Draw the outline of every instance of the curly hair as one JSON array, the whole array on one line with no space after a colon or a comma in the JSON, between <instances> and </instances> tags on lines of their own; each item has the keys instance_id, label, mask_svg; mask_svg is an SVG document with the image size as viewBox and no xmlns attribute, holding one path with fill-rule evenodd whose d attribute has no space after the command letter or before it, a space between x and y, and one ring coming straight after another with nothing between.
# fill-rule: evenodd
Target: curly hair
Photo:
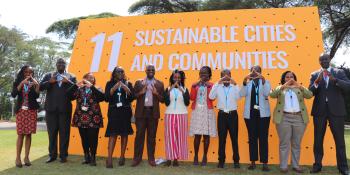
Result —
<instances>
[{"instance_id":1,"label":"curly hair","mask_svg":"<svg viewBox=\"0 0 350 175\"><path fill-rule=\"evenodd\" d=\"M280 81L281 85L285 84L285 78L288 73L292 73L294 77L294 80L297 81L297 78L294 72L287 70L289 71L286 71L282 74L281 79Z\"/></svg>"},{"instance_id":2,"label":"curly hair","mask_svg":"<svg viewBox=\"0 0 350 175\"><path fill-rule=\"evenodd\" d=\"M169 83L171 87L174 83L175 83L173 79L174 75L177 73L181 74L180 75L180 77L181 81L180 79L181 86L185 87L185 75L184 71L183 71L176 69L172 72L172 73L169 79Z\"/></svg>"}]
</instances>

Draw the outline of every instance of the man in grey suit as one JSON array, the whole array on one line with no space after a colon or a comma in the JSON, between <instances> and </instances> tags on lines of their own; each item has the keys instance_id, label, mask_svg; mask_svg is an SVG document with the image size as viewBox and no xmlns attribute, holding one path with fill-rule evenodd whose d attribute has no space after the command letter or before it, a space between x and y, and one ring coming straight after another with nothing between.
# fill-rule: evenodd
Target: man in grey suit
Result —
<instances>
[{"instance_id":1,"label":"man in grey suit","mask_svg":"<svg viewBox=\"0 0 350 175\"><path fill-rule=\"evenodd\" d=\"M46 74L40 84L40 91L46 91L45 109L46 113L46 120L49 139L49 159L45 162L48 163L55 161L57 157L57 137L59 133L59 155L61 163L65 163L67 161L69 140L70 131L70 127L72 108L71 100L67 94L67 90L72 84L76 83L76 79L73 75L66 72L66 63L64 59L59 58L56 63L57 71Z\"/></svg>"},{"instance_id":2,"label":"man in grey suit","mask_svg":"<svg viewBox=\"0 0 350 175\"><path fill-rule=\"evenodd\" d=\"M311 115L313 116L314 128L314 144L313 149L315 162L311 171L311 173L316 173L320 172L322 168L323 148L323 142L327 124L328 121L335 143L336 147L337 167L340 173L344 175L349 175L346 154L346 150L344 136L344 122L346 114L346 110L342 90L346 91L350 89L350 80L346 76L343 70L332 68L330 66L331 57L327 54L322 54L319 58L319 62L322 68L319 70L312 73L309 88L313 93L315 95Z\"/></svg>"}]
</instances>

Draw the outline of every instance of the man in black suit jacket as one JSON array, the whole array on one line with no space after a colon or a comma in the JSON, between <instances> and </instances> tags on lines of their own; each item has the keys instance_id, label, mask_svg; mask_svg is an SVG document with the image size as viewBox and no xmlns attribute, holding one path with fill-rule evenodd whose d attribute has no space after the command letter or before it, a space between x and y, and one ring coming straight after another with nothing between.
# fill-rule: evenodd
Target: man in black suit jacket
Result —
<instances>
[{"instance_id":1,"label":"man in black suit jacket","mask_svg":"<svg viewBox=\"0 0 350 175\"><path fill-rule=\"evenodd\" d=\"M340 173L348 175L348 168L346 156L346 150L344 138L344 121L346 114L346 110L342 90L346 91L350 89L350 80L346 76L343 70L335 68L331 68L330 65L331 57L327 54L322 54L319 58L319 62L322 68L319 70L312 73L309 88L315 95L311 113L313 117L314 127L314 144L313 149L315 162L311 171L311 173L317 173L321 171L323 154L323 142L328 120L328 122L336 145L337 166Z\"/></svg>"},{"instance_id":2,"label":"man in black suit jacket","mask_svg":"<svg viewBox=\"0 0 350 175\"><path fill-rule=\"evenodd\" d=\"M57 137L59 132L59 156L61 159L60 161L63 163L67 161L69 140L70 131L70 127L72 108L71 100L67 94L67 89L74 83L76 83L76 79L73 75L66 72L66 63L64 59L59 58L56 63L57 71L46 74L40 84L40 91L46 90L46 98L45 103L46 119L47 127L49 138L49 159L45 162L49 163L57 159Z\"/></svg>"}]
</instances>

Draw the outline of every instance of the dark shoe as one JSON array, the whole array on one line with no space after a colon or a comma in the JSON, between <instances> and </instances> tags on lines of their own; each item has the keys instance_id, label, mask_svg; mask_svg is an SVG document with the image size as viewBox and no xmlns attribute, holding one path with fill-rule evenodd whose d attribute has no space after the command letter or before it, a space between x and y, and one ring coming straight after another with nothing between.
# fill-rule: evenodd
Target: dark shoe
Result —
<instances>
[{"instance_id":1,"label":"dark shoe","mask_svg":"<svg viewBox=\"0 0 350 175\"><path fill-rule=\"evenodd\" d=\"M198 164L199 166L198 156L195 156L194 158L193 165L197 166Z\"/></svg>"},{"instance_id":2,"label":"dark shoe","mask_svg":"<svg viewBox=\"0 0 350 175\"><path fill-rule=\"evenodd\" d=\"M248 168L248 170L255 170L256 168L256 164L251 164Z\"/></svg>"},{"instance_id":3,"label":"dark shoe","mask_svg":"<svg viewBox=\"0 0 350 175\"><path fill-rule=\"evenodd\" d=\"M284 169L280 169L280 172L286 174L284 173L288 173L288 168Z\"/></svg>"},{"instance_id":4,"label":"dark shoe","mask_svg":"<svg viewBox=\"0 0 350 175\"><path fill-rule=\"evenodd\" d=\"M83 164L89 164L90 162L90 160L91 158L89 153L85 153L84 155L84 159L82 163Z\"/></svg>"},{"instance_id":5,"label":"dark shoe","mask_svg":"<svg viewBox=\"0 0 350 175\"><path fill-rule=\"evenodd\" d=\"M97 165L96 162L96 155L91 155L90 166L96 166Z\"/></svg>"},{"instance_id":6,"label":"dark shoe","mask_svg":"<svg viewBox=\"0 0 350 175\"><path fill-rule=\"evenodd\" d=\"M67 158L61 158L60 161L62 163L66 163L67 162Z\"/></svg>"},{"instance_id":7,"label":"dark shoe","mask_svg":"<svg viewBox=\"0 0 350 175\"><path fill-rule=\"evenodd\" d=\"M350 174L349 170L339 170L339 173L343 175L350 175Z\"/></svg>"},{"instance_id":8,"label":"dark shoe","mask_svg":"<svg viewBox=\"0 0 350 175\"><path fill-rule=\"evenodd\" d=\"M27 166L31 166L32 165L28 158L26 159L25 157L24 161L24 165Z\"/></svg>"},{"instance_id":9,"label":"dark shoe","mask_svg":"<svg viewBox=\"0 0 350 175\"><path fill-rule=\"evenodd\" d=\"M304 173L304 171L300 168L292 168L293 171L297 173Z\"/></svg>"},{"instance_id":10,"label":"dark shoe","mask_svg":"<svg viewBox=\"0 0 350 175\"><path fill-rule=\"evenodd\" d=\"M173 161L173 166L176 167L180 166L179 165L178 161L176 160Z\"/></svg>"},{"instance_id":11,"label":"dark shoe","mask_svg":"<svg viewBox=\"0 0 350 175\"><path fill-rule=\"evenodd\" d=\"M131 166L134 167L138 166L141 162L141 160L133 160L133 162Z\"/></svg>"},{"instance_id":12,"label":"dark shoe","mask_svg":"<svg viewBox=\"0 0 350 175\"><path fill-rule=\"evenodd\" d=\"M201 166L206 166L207 164L207 157L203 157L202 159Z\"/></svg>"},{"instance_id":13,"label":"dark shoe","mask_svg":"<svg viewBox=\"0 0 350 175\"><path fill-rule=\"evenodd\" d=\"M224 168L224 162L220 162L220 160L217 166L217 168Z\"/></svg>"},{"instance_id":14,"label":"dark shoe","mask_svg":"<svg viewBox=\"0 0 350 175\"><path fill-rule=\"evenodd\" d=\"M240 167L240 163L239 162L235 162L234 164L234 168L237 169L241 168Z\"/></svg>"},{"instance_id":15,"label":"dark shoe","mask_svg":"<svg viewBox=\"0 0 350 175\"><path fill-rule=\"evenodd\" d=\"M46 163L50 163L56 160L56 158L53 158L49 157L46 161Z\"/></svg>"},{"instance_id":16,"label":"dark shoe","mask_svg":"<svg viewBox=\"0 0 350 175\"><path fill-rule=\"evenodd\" d=\"M321 168L319 168L313 167L311 171L309 172L313 174L321 172Z\"/></svg>"},{"instance_id":17,"label":"dark shoe","mask_svg":"<svg viewBox=\"0 0 350 175\"><path fill-rule=\"evenodd\" d=\"M149 160L148 162L150 166L155 167L156 165L156 164L154 160Z\"/></svg>"},{"instance_id":18,"label":"dark shoe","mask_svg":"<svg viewBox=\"0 0 350 175\"><path fill-rule=\"evenodd\" d=\"M22 165L21 161L17 162L16 160L15 163L15 164L17 168L22 168L23 165Z\"/></svg>"},{"instance_id":19,"label":"dark shoe","mask_svg":"<svg viewBox=\"0 0 350 175\"><path fill-rule=\"evenodd\" d=\"M266 172L270 171L270 170L267 164L264 163L262 169L262 171Z\"/></svg>"},{"instance_id":20,"label":"dark shoe","mask_svg":"<svg viewBox=\"0 0 350 175\"><path fill-rule=\"evenodd\" d=\"M120 166L124 166L125 164L125 158L124 157L120 157L118 164Z\"/></svg>"},{"instance_id":21,"label":"dark shoe","mask_svg":"<svg viewBox=\"0 0 350 175\"><path fill-rule=\"evenodd\" d=\"M164 166L168 166L168 168L171 164L171 160L167 160L164 165Z\"/></svg>"},{"instance_id":22,"label":"dark shoe","mask_svg":"<svg viewBox=\"0 0 350 175\"><path fill-rule=\"evenodd\" d=\"M109 160L107 157L106 164L106 168L113 168L113 166L112 159Z\"/></svg>"}]
</instances>

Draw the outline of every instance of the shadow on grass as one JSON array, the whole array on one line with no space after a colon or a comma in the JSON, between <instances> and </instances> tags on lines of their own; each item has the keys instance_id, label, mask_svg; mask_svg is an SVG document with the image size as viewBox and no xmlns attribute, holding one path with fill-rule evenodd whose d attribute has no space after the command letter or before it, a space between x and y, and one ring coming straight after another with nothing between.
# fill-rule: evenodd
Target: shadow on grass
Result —
<instances>
[{"instance_id":1,"label":"shadow on grass","mask_svg":"<svg viewBox=\"0 0 350 175\"><path fill-rule=\"evenodd\" d=\"M194 166L189 162L180 162L180 167L166 167L162 165L155 167L150 167L145 159L138 167L131 167L131 160L127 158L125 166L117 166L118 158L113 160L114 169L109 169L105 168L105 157L97 157L97 166L93 167L88 165L82 165L81 162L83 158L82 156L69 156L67 163L60 163L58 160L48 164L44 162L48 156L44 156L31 162L33 165L29 167L23 166L23 168L17 168L14 166L8 169L1 171L0 174L22 175L39 175L43 174L50 175L56 175L60 174L69 175L71 174L78 175L113 175L119 174L124 175L142 175L146 174L159 175L167 175L171 174L178 175L217 174L229 175L236 174L244 175L253 174L267 174L269 175L280 174L278 165L270 165L271 171L269 172L262 172L260 166L258 165L256 170L253 171L247 170L248 164L242 164L240 169L234 169L232 164L226 164L224 169L220 169L216 168L216 163L209 163L206 167ZM324 167L322 172L318 175L335 174L339 173L336 167ZM307 175L312 166L303 166L304 171ZM350 163L350 159L348 159L348 163ZM288 174L295 174L291 172Z\"/></svg>"}]
</instances>

